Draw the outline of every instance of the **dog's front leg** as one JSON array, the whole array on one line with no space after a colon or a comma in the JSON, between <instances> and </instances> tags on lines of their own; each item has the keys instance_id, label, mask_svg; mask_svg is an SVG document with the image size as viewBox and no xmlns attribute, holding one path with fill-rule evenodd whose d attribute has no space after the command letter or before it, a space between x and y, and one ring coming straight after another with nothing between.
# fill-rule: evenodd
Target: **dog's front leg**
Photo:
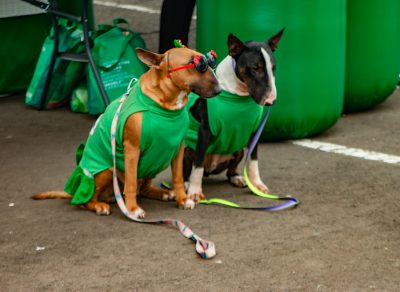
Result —
<instances>
[{"instance_id":1,"label":"dog's front leg","mask_svg":"<svg viewBox=\"0 0 400 292\"><path fill-rule=\"evenodd\" d=\"M205 197L202 190L202 182L204 171L204 163L206 155L207 148L211 140L212 136L211 131L202 125L199 130L198 135L198 141L196 146L194 163L189 180L188 195L192 200L196 201L200 200Z\"/></svg>"},{"instance_id":2,"label":"dog's front leg","mask_svg":"<svg viewBox=\"0 0 400 292\"><path fill-rule=\"evenodd\" d=\"M140 140L142 125L142 113L135 113L129 117L125 124L123 137L124 139L123 146L124 144L124 152L125 174L125 185L124 189L125 197L125 201L128 211L136 218L145 218L145 213L143 209L141 209L137 203L138 179L138 165L140 154Z\"/></svg>"},{"instance_id":3,"label":"dog's front leg","mask_svg":"<svg viewBox=\"0 0 400 292\"><path fill-rule=\"evenodd\" d=\"M173 179L173 190L175 194L177 203L180 208L187 209L193 209L196 203L191 199L187 197L184 186L183 171L184 146L182 142L178 153L172 162L171 167Z\"/></svg>"},{"instance_id":4,"label":"dog's front leg","mask_svg":"<svg viewBox=\"0 0 400 292\"><path fill-rule=\"evenodd\" d=\"M206 197L205 196L202 191L202 180L204 172L204 163L208 147L212 137L208 119L208 113L207 100L200 98L191 109L192 113L199 121L201 125L198 132L198 137L193 165L189 179L188 194L189 198L190 198L196 202Z\"/></svg>"},{"instance_id":5,"label":"dog's front leg","mask_svg":"<svg viewBox=\"0 0 400 292\"><path fill-rule=\"evenodd\" d=\"M262 182L259 171L258 158L258 142L254 147L253 151L250 156L250 160L248 164L248 175L250 180L255 187L261 191L265 193L269 193L269 190L267 186Z\"/></svg>"}]
</instances>

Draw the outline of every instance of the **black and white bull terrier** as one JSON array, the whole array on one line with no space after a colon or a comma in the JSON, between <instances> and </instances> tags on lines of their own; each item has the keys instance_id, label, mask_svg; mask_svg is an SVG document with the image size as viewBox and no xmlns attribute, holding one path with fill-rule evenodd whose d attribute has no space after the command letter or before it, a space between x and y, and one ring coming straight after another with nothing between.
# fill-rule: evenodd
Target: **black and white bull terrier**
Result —
<instances>
[{"instance_id":1,"label":"black and white bull terrier","mask_svg":"<svg viewBox=\"0 0 400 292\"><path fill-rule=\"evenodd\" d=\"M275 85L275 75L276 63L273 54L277 47L283 33L284 29L264 42L251 41L243 42L231 33L228 38L229 55L220 63L216 70L217 78L223 91L218 96L211 99L206 99L195 97L191 99L193 104L189 106L191 122L190 129L186 139L184 161L184 178L187 183L188 195L196 201L204 197L202 193L202 178L211 174L218 174L226 170L229 182L237 187L243 187L247 185L244 177L238 174L237 168L244 155L244 148L249 145L253 135L260 123L262 118L264 106L272 106L276 99L277 93ZM248 173L250 181L260 190L268 193L269 189L260 178L256 144L248 165ZM223 138L227 141L219 141Z\"/></svg>"}]
</instances>

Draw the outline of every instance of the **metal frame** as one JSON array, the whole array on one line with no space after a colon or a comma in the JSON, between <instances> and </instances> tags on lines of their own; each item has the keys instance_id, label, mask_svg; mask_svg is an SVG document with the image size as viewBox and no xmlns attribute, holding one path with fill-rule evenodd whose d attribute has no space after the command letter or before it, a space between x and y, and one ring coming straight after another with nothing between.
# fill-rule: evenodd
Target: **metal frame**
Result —
<instances>
[{"instance_id":1,"label":"metal frame","mask_svg":"<svg viewBox=\"0 0 400 292\"><path fill-rule=\"evenodd\" d=\"M47 96L53 73L56 60L59 58L66 60L80 62L87 62L93 71L98 86L104 102L106 106L110 103L109 99L102 83L99 72L94 62L90 47L88 9L89 0L83 0L82 16L78 16L63 12L57 10L57 0L51 0L47 3L37 0L20 0L29 3L42 9L51 15L54 31L54 47L51 58L40 102L40 110L45 109ZM83 26L83 34L86 53L84 54L77 54L59 51L59 31L58 18L65 18L80 22Z\"/></svg>"}]
</instances>

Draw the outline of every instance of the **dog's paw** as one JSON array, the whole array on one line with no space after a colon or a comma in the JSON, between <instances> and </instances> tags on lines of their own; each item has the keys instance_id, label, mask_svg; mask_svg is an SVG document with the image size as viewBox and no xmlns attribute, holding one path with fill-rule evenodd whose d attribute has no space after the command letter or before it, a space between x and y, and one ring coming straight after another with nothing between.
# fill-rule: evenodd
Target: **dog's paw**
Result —
<instances>
[{"instance_id":1,"label":"dog's paw","mask_svg":"<svg viewBox=\"0 0 400 292\"><path fill-rule=\"evenodd\" d=\"M269 188L262 182L258 182L260 183L255 183L254 185L256 188L264 193L268 193L267 194L269 193Z\"/></svg>"},{"instance_id":2,"label":"dog's paw","mask_svg":"<svg viewBox=\"0 0 400 292\"><path fill-rule=\"evenodd\" d=\"M168 191L168 193L164 193L162 197L162 200L165 201L171 201L175 200L176 196L174 191L173 190L169 190L171 191Z\"/></svg>"},{"instance_id":3,"label":"dog's paw","mask_svg":"<svg viewBox=\"0 0 400 292\"><path fill-rule=\"evenodd\" d=\"M244 177L242 176L236 175L230 178L230 183L236 187L238 187L243 188L247 186L247 184Z\"/></svg>"},{"instance_id":4,"label":"dog's paw","mask_svg":"<svg viewBox=\"0 0 400 292\"><path fill-rule=\"evenodd\" d=\"M196 204L200 202L200 201L205 199L207 197L202 193L198 193L194 194L188 194L188 198L195 202Z\"/></svg>"},{"instance_id":5,"label":"dog's paw","mask_svg":"<svg viewBox=\"0 0 400 292\"><path fill-rule=\"evenodd\" d=\"M193 184L189 184L188 191L187 189L187 194L189 198L196 201L195 199L199 196L203 195L204 196L203 194L201 185Z\"/></svg>"},{"instance_id":6,"label":"dog's paw","mask_svg":"<svg viewBox=\"0 0 400 292\"><path fill-rule=\"evenodd\" d=\"M134 211L129 213L131 217L132 216L135 219L144 219L146 214L144 210L139 207L137 207Z\"/></svg>"},{"instance_id":7,"label":"dog's paw","mask_svg":"<svg viewBox=\"0 0 400 292\"><path fill-rule=\"evenodd\" d=\"M179 205L180 208L183 209L187 210L188 209L192 209L194 208L196 204L192 199L188 198L180 204Z\"/></svg>"},{"instance_id":8,"label":"dog's paw","mask_svg":"<svg viewBox=\"0 0 400 292\"><path fill-rule=\"evenodd\" d=\"M111 213L110 209L110 205L106 203L104 203L98 202L95 206L95 210L97 215L110 215Z\"/></svg>"},{"instance_id":9,"label":"dog's paw","mask_svg":"<svg viewBox=\"0 0 400 292\"><path fill-rule=\"evenodd\" d=\"M188 198L194 202L196 204L200 201L204 199L205 199L205 195L203 194L201 186L195 186L194 188L192 184L190 184L187 193Z\"/></svg>"}]
</instances>

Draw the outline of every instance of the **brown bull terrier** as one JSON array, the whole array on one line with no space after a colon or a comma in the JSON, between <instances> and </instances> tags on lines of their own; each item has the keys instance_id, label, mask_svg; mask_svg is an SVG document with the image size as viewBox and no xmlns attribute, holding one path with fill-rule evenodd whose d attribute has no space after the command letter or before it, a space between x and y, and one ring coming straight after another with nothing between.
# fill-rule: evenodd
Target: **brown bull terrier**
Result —
<instances>
[{"instance_id":1,"label":"brown bull terrier","mask_svg":"<svg viewBox=\"0 0 400 292\"><path fill-rule=\"evenodd\" d=\"M220 91L219 84L211 68L210 54L206 56L187 48L174 48L163 54L157 54L141 49L136 49L137 54L141 61L149 66L150 70L141 76L139 81L134 82L122 106L116 130L116 155L119 182L125 183L124 193L125 202L129 212L136 218L144 218L145 213L139 206L136 199L137 193L150 198L164 200L176 199L178 206L184 209L192 209L202 196L187 197L184 187L183 174L184 139L189 123L188 111L184 107L188 100L188 93L194 92L204 98L208 98L217 95ZM35 199L69 198L72 204L79 205L100 215L110 215L110 207L106 194L113 194L112 183L112 177L113 157L111 151L111 124L120 101L116 100L109 105L103 115L98 118L89 135L86 145L79 148L84 153L78 158L79 164L65 185L65 192L53 191L38 194L31 197ZM171 164L173 179L173 192L152 186L152 179Z\"/></svg>"}]
</instances>

